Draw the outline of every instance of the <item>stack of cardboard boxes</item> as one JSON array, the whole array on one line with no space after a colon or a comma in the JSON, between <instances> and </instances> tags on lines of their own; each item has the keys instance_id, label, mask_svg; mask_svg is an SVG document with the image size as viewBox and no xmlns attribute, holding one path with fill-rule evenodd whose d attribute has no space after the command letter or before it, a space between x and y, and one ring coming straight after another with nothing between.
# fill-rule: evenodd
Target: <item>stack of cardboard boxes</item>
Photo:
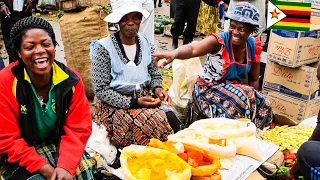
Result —
<instances>
[{"instance_id":1,"label":"stack of cardboard boxes","mask_svg":"<svg viewBox=\"0 0 320 180\"><path fill-rule=\"evenodd\" d=\"M317 69L319 65L320 55L320 30L316 30L308 32L304 32L280 30L272 30L270 37L267 57L268 61L266 67L263 85L263 90L270 100L273 111L276 114L291 120L292 124L297 124L307 118L317 115L320 107L319 83L317 77Z\"/></svg>"}]
</instances>

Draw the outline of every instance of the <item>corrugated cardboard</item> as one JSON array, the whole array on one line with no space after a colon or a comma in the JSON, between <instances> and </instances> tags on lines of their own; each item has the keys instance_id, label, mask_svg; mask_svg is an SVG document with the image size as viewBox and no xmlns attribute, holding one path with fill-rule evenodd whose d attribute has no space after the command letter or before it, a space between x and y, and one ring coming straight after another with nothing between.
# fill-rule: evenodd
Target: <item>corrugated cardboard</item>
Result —
<instances>
[{"instance_id":1,"label":"corrugated cardboard","mask_svg":"<svg viewBox=\"0 0 320 180\"><path fill-rule=\"evenodd\" d=\"M265 91L270 102L271 103L272 111L291 120L295 123L298 124L305 119L317 115L319 110L320 104L320 98L318 97L312 100L308 101L300 101L296 99L291 98L283 94L272 91Z\"/></svg>"},{"instance_id":2,"label":"corrugated cardboard","mask_svg":"<svg viewBox=\"0 0 320 180\"><path fill-rule=\"evenodd\" d=\"M310 29L313 30L320 30L320 24L310 24Z\"/></svg>"},{"instance_id":3,"label":"corrugated cardboard","mask_svg":"<svg viewBox=\"0 0 320 180\"><path fill-rule=\"evenodd\" d=\"M282 30L272 30L270 37L268 51L268 59L277 62L282 65L293 68L319 61L320 43L320 30L316 30L307 32L292 31Z\"/></svg>"},{"instance_id":4,"label":"corrugated cardboard","mask_svg":"<svg viewBox=\"0 0 320 180\"><path fill-rule=\"evenodd\" d=\"M268 61L266 66L263 85L263 89L267 91L275 91L286 95L290 97L298 99L304 101L312 100L319 96L319 82L317 78L317 71L318 63L315 63L309 66L302 66L298 68L292 68L286 67L270 61Z\"/></svg>"},{"instance_id":5,"label":"corrugated cardboard","mask_svg":"<svg viewBox=\"0 0 320 180\"><path fill-rule=\"evenodd\" d=\"M315 24L320 25L320 0L304 0L304 2L311 3L312 3L312 6L311 19L310 19L312 24ZM311 29L312 31L312 28Z\"/></svg>"},{"instance_id":6,"label":"corrugated cardboard","mask_svg":"<svg viewBox=\"0 0 320 180\"><path fill-rule=\"evenodd\" d=\"M320 25L320 9L317 9L313 8L311 14L311 19L310 20L312 24L315 24Z\"/></svg>"}]
</instances>

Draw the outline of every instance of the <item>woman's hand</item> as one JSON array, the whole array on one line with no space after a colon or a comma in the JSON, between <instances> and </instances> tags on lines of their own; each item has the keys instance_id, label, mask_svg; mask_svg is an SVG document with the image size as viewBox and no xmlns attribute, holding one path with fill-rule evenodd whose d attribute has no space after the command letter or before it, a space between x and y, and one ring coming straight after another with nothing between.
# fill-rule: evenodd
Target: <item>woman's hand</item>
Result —
<instances>
[{"instance_id":1,"label":"woman's hand","mask_svg":"<svg viewBox=\"0 0 320 180\"><path fill-rule=\"evenodd\" d=\"M139 107L147 108L156 107L158 106L161 101L159 100L154 99L156 98L146 97L140 97L142 98L138 98L138 103Z\"/></svg>"},{"instance_id":2,"label":"woman's hand","mask_svg":"<svg viewBox=\"0 0 320 180\"><path fill-rule=\"evenodd\" d=\"M161 88L157 88L155 91L155 94L161 101L168 102L168 105L171 106L172 104L172 100L170 96L168 94L166 90L165 92L165 90Z\"/></svg>"},{"instance_id":3,"label":"woman's hand","mask_svg":"<svg viewBox=\"0 0 320 180\"><path fill-rule=\"evenodd\" d=\"M59 167L55 169L53 174L51 178L51 180L73 180L73 178L71 174L66 170L62 168L59 168Z\"/></svg>"},{"instance_id":4,"label":"woman's hand","mask_svg":"<svg viewBox=\"0 0 320 180\"><path fill-rule=\"evenodd\" d=\"M164 59L166 59L166 61L161 64L160 67L162 67L166 66L166 65L171 63L176 57L176 53L173 51L165 53L154 54L152 55L154 58L154 63L156 67L159 67L158 62L159 64L159 60Z\"/></svg>"},{"instance_id":5,"label":"woman's hand","mask_svg":"<svg viewBox=\"0 0 320 180\"><path fill-rule=\"evenodd\" d=\"M0 13L6 18L10 18L10 15L11 13L8 7L4 4L0 4L1 8L0 6Z\"/></svg>"},{"instance_id":6,"label":"woman's hand","mask_svg":"<svg viewBox=\"0 0 320 180\"><path fill-rule=\"evenodd\" d=\"M43 166L42 166L39 171L39 173L47 179L51 179L52 176L55 170L51 165L47 164Z\"/></svg>"},{"instance_id":7,"label":"woman's hand","mask_svg":"<svg viewBox=\"0 0 320 180\"><path fill-rule=\"evenodd\" d=\"M33 7L34 9L34 4L33 0L27 0L26 3L26 7L25 12L32 12Z\"/></svg>"}]
</instances>

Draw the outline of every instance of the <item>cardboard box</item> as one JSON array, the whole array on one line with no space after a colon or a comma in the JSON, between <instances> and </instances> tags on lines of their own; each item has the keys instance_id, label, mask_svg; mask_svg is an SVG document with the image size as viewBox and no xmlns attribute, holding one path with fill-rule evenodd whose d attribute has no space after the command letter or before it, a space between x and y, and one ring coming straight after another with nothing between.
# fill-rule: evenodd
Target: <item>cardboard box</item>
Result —
<instances>
[{"instance_id":1,"label":"cardboard box","mask_svg":"<svg viewBox=\"0 0 320 180\"><path fill-rule=\"evenodd\" d=\"M320 25L320 0L305 0L304 2L308 3L312 3L311 17L310 21L311 19L311 24L315 24ZM312 31L312 28L311 29Z\"/></svg>"},{"instance_id":2,"label":"cardboard box","mask_svg":"<svg viewBox=\"0 0 320 180\"><path fill-rule=\"evenodd\" d=\"M294 99L280 93L272 91L265 91L269 100L271 104L272 110L275 114L278 114L291 120L296 124L298 124L305 119L317 115L319 111L320 103L320 98L318 97L312 100L308 101L300 101L296 99Z\"/></svg>"},{"instance_id":3,"label":"cardboard box","mask_svg":"<svg viewBox=\"0 0 320 180\"><path fill-rule=\"evenodd\" d=\"M266 91L274 91L302 101L306 101L314 99L319 96L319 82L317 78L317 71L318 63L315 63L309 66L302 66L298 68L291 68L280 65L274 62L268 61L266 65L265 73L264 77L263 88Z\"/></svg>"},{"instance_id":4,"label":"cardboard box","mask_svg":"<svg viewBox=\"0 0 320 180\"><path fill-rule=\"evenodd\" d=\"M310 29L313 30L320 30L320 24L310 24Z\"/></svg>"},{"instance_id":5,"label":"cardboard box","mask_svg":"<svg viewBox=\"0 0 320 180\"><path fill-rule=\"evenodd\" d=\"M270 37L268 51L268 59L277 62L282 65L293 68L312 63L320 60L320 54L319 56L320 48L320 30L317 30L305 32L294 31L282 30L272 30Z\"/></svg>"}]
</instances>

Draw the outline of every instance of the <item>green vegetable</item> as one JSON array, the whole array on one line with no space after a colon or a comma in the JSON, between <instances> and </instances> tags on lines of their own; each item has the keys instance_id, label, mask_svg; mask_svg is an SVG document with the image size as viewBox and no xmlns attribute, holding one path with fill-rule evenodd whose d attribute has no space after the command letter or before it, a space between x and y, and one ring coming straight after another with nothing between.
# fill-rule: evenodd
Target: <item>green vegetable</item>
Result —
<instances>
[{"instance_id":1,"label":"green vegetable","mask_svg":"<svg viewBox=\"0 0 320 180\"><path fill-rule=\"evenodd\" d=\"M272 178L278 177L289 171L289 168L284 166L280 166L282 167L278 167L280 168L275 172L267 177Z\"/></svg>"}]
</instances>

